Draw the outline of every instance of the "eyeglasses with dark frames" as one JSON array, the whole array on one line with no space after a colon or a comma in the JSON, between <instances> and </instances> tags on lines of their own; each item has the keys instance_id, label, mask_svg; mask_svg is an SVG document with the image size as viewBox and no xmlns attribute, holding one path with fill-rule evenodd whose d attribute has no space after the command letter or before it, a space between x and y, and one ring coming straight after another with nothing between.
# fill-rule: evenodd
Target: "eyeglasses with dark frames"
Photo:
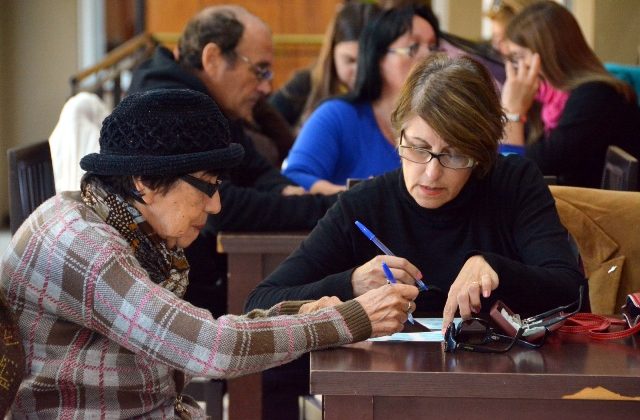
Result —
<instances>
[{"instance_id":1,"label":"eyeglasses with dark frames","mask_svg":"<svg viewBox=\"0 0 640 420\"><path fill-rule=\"evenodd\" d=\"M267 81L271 81L273 78L273 71L267 67L254 64L249 58L236 52L235 53L236 56L249 65L250 69L255 75L259 82Z\"/></svg>"},{"instance_id":2,"label":"eyeglasses with dark frames","mask_svg":"<svg viewBox=\"0 0 640 420\"><path fill-rule=\"evenodd\" d=\"M216 179L215 183L211 183L198 178L188 174L179 177L181 179L189 184L206 195L210 198L214 196L219 189L220 185L222 184L222 180Z\"/></svg>"},{"instance_id":3,"label":"eyeglasses with dark frames","mask_svg":"<svg viewBox=\"0 0 640 420\"><path fill-rule=\"evenodd\" d=\"M476 163L475 159L468 156L445 153L434 153L427 149L415 146L403 145L403 141L405 137L405 133L402 129L400 136L400 140L398 148L398 155L402 158L415 163L426 164L430 162L434 157L444 168L457 169L464 169L473 167Z\"/></svg>"},{"instance_id":4,"label":"eyeglasses with dark frames","mask_svg":"<svg viewBox=\"0 0 640 420\"><path fill-rule=\"evenodd\" d=\"M444 339L446 352L454 352L458 350L487 353L501 353L510 350L516 343L531 348L537 348L543 345L551 327L563 321L579 312L581 308L583 297L583 288L581 285L578 300L571 303L522 320L521 325L513 336L498 333L489 324L487 320L476 318L465 320L456 325L452 322L446 329ZM529 334L542 328L544 332L539 341L533 343L523 338ZM575 310L568 313L563 312L576 305Z\"/></svg>"},{"instance_id":5,"label":"eyeglasses with dark frames","mask_svg":"<svg viewBox=\"0 0 640 420\"><path fill-rule=\"evenodd\" d=\"M430 44L422 44L416 42L406 47L402 47L388 48L386 52L394 53L407 56L411 58L416 57L419 51L422 46L426 46L427 50L428 50L428 54L432 54L443 51L438 45Z\"/></svg>"},{"instance_id":6,"label":"eyeglasses with dark frames","mask_svg":"<svg viewBox=\"0 0 640 420\"><path fill-rule=\"evenodd\" d=\"M458 350L462 350L485 353L500 353L509 351L517 342L529 348L535 348L539 347L543 344L546 334L540 342L536 343L531 343L522 339L525 328L520 328L514 336L510 336L498 333L492 328L487 320L479 318L472 318L462 321L457 324L451 323L445 331L444 339L446 352L454 352Z\"/></svg>"}]
</instances>

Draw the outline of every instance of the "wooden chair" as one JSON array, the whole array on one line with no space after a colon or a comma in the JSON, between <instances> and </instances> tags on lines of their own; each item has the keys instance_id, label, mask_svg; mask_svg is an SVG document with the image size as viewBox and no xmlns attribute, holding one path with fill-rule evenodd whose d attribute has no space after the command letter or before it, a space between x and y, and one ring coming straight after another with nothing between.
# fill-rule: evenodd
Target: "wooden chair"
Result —
<instances>
[{"instance_id":1,"label":"wooden chair","mask_svg":"<svg viewBox=\"0 0 640 420\"><path fill-rule=\"evenodd\" d=\"M610 145L607 150L601 184L602 189L626 191L638 191L638 161L636 158L617 146Z\"/></svg>"},{"instance_id":2,"label":"wooden chair","mask_svg":"<svg viewBox=\"0 0 640 420\"><path fill-rule=\"evenodd\" d=\"M20 332L11 309L8 305L1 290L0 291L0 418L4 418L11 406L24 376L25 366L25 357L24 350L20 336Z\"/></svg>"},{"instance_id":3,"label":"wooden chair","mask_svg":"<svg viewBox=\"0 0 640 420\"><path fill-rule=\"evenodd\" d=\"M13 235L27 217L43 202L55 194L54 179L51 156L48 141L45 140L32 145L15 147L8 150L9 174L10 227L11 232Z\"/></svg>"}]
</instances>

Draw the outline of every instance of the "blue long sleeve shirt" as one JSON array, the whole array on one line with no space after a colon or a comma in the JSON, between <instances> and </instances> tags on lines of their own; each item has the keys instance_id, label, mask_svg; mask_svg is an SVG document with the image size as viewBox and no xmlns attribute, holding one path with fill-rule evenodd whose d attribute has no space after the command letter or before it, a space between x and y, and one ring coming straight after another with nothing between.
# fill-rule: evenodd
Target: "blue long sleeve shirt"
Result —
<instances>
[{"instance_id":1,"label":"blue long sleeve shirt","mask_svg":"<svg viewBox=\"0 0 640 420\"><path fill-rule=\"evenodd\" d=\"M290 152L283 174L308 190L319 180L326 180L338 185L345 185L347 178L369 178L399 168L400 161L394 146L383 135L375 120L371 103L352 103L339 99L333 99L325 102L311 115L304 125Z\"/></svg>"}]
</instances>

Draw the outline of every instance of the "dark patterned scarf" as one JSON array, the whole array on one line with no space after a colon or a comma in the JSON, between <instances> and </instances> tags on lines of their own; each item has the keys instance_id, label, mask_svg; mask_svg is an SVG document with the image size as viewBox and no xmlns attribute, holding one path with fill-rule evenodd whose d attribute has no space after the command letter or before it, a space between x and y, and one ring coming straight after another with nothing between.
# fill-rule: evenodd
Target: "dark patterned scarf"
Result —
<instances>
[{"instance_id":1,"label":"dark patterned scarf","mask_svg":"<svg viewBox=\"0 0 640 420\"><path fill-rule=\"evenodd\" d=\"M93 209L105 222L117 230L130 245L136 258L144 269L148 272L150 278L153 282L170 291L179 297L183 297L187 288L189 266L182 249L178 247L174 250L167 249L165 242L155 233L137 209L117 195L107 191L97 179L82 184L81 192L82 198L85 204Z\"/></svg>"}]
</instances>

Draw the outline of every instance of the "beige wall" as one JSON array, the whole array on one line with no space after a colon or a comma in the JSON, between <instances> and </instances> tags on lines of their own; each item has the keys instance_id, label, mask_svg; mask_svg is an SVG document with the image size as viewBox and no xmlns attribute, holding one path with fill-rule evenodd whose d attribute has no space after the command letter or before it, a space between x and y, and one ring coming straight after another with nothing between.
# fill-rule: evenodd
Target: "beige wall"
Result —
<instances>
[{"instance_id":1,"label":"beige wall","mask_svg":"<svg viewBox=\"0 0 640 420\"><path fill-rule=\"evenodd\" d=\"M481 40L481 28L482 4L481 0L447 0L449 9L448 13L449 19L447 32L472 40Z\"/></svg>"},{"instance_id":2,"label":"beige wall","mask_svg":"<svg viewBox=\"0 0 640 420\"><path fill-rule=\"evenodd\" d=\"M19 144L26 144L47 138L56 123L60 111L70 92L68 81L69 76L77 71L77 0L2 0L0 7L0 57L2 61L0 65L0 107L2 116L0 122L0 215L6 215L8 211L7 194L7 170L6 149Z\"/></svg>"},{"instance_id":3,"label":"beige wall","mask_svg":"<svg viewBox=\"0 0 640 420\"><path fill-rule=\"evenodd\" d=\"M589 44L601 60L607 62L615 62L627 64L639 64L640 28L640 1L636 0L581 0L573 2L573 11Z\"/></svg>"}]
</instances>

